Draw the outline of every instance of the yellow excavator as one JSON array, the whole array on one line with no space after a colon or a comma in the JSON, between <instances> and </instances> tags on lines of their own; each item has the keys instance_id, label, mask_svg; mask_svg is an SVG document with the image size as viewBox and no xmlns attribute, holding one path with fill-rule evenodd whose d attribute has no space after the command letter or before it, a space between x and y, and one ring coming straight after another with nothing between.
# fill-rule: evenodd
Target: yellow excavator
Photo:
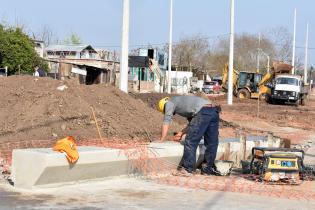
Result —
<instances>
[{"instance_id":1,"label":"yellow excavator","mask_svg":"<svg viewBox=\"0 0 315 210\"><path fill-rule=\"evenodd\" d=\"M240 71L240 72L234 69L233 70L233 92L236 97L243 99L247 98L247 99L251 98L253 99L262 98L267 94L271 94L271 90L270 87L267 87L266 84L271 81L273 77L273 73L268 73L264 75L259 73ZM228 65L226 64L223 70L222 77L222 88L226 90L227 90L228 72Z\"/></svg>"}]
</instances>

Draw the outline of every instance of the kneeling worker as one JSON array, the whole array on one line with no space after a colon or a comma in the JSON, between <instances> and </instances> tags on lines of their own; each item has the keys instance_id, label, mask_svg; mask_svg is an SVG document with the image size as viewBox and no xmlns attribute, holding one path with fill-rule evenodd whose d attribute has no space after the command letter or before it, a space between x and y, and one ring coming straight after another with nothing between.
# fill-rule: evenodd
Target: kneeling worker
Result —
<instances>
[{"instance_id":1,"label":"kneeling worker","mask_svg":"<svg viewBox=\"0 0 315 210\"><path fill-rule=\"evenodd\" d=\"M185 129L177 135L182 135L186 132L186 136L184 146L183 163L181 171L184 175L188 175L193 172L196 161L196 151L200 141L204 135L204 144L206 148L205 154L206 166L201 170L202 174L208 175L213 174L213 168L218 146L218 141L219 117L220 107L213 105L211 101L195 96L175 96L170 98L166 97L159 101L158 106L159 111L164 112L164 118L160 140L164 141L166 137L173 115L177 114L186 118L190 122Z\"/></svg>"}]
</instances>

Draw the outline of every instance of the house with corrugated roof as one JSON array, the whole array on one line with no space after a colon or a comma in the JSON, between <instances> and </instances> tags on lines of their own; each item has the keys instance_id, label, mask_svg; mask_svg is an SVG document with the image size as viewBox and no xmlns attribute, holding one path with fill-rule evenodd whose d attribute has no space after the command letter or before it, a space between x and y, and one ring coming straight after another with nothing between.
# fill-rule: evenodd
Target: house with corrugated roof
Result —
<instances>
[{"instance_id":1,"label":"house with corrugated roof","mask_svg":"<svg viewBox=\"0 0 315 210\"><path fill-rule=\"evenodd\" d=\"M80 83L85 84L112 83L113 85L116 81L115 79L117 73L119 69L119 61L115 59L116 60L109 59L109 55L103 58L99 55L98 51L94 49L91 45L51 45L46 48L46 59L49 63L50 69L49 75L56 78L61 79L69 78L74 77L78 78Z\"/></svg>"},{"instance_id":2,"label":"house with corrugated roof","mask_svg":"<svg viewBox=\"0 0 315 210\"><path fill-rule=\"evenodd\" d=\"M98 54L97 55L97 51L90 45L51 45L46 48L47 58L58 58L77 59L96 59Z\"/></svg>"}]
</instances>

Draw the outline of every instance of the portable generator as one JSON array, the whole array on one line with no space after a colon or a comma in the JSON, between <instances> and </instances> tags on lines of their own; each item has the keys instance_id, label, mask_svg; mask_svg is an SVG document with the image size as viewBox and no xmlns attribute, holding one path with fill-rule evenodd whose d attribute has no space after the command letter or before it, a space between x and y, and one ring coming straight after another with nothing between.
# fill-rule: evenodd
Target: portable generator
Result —
<instances>
[{"instance_id":1,"label":"portable generator","mask_svg":"<svg viewBox=\"0 0 315 210\"><path fill-rule=\"evenodd\" d=\"M304 158L304 151L299 149L287 148L280 148L258 147L253 147L252 150L252 159L250 165L250 173L259 175L260 181L264 181L272 183L280 183L299 184L303 174L304 168L303 162Z\"/></svg>"}]
</instances>

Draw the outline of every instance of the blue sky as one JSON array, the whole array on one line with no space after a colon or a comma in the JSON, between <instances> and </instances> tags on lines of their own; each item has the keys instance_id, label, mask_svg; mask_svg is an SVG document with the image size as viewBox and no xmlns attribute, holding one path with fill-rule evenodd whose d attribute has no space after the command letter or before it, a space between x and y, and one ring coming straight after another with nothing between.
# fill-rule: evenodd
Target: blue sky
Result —
<instances>
[{"instance_id":1,"label":"blue sky","mask_svg":"<svg viewBox=\"0 0 315 210\"><path fill-rule=\"evenodd\" d=\"M1 0L0 13L0 20L4 20L12 24L18 22L24 25L28 31L38 32L45 24L61 39L66 38L70 33L74 32L78 34L84 42L97 46L101 46L109 48L120 45L121 34L122 8L122 0L56 0L52 1L34 0ZM287 27L293 34L293 14L294 8L297 8L297 46L304 46L306 22L309 21L310 25L309 47L315 47L314 33L315 19L314 12L315 0L235 0L235 29L237 33L246 32L255 33L262 32L273 27L280 26ZM198 34L215 38L216 36L229 33L229 0L174 0L174 8L173 39L176 41L186 36ZM130 14L130 45L166 43L168 42L169 18L169 0L130 0L131 7ZM309 64L315 64L315 50L310 50L310 55ZM304 57L304 49L298 48L297 54Z\"/></svg>"}]
</instances>

